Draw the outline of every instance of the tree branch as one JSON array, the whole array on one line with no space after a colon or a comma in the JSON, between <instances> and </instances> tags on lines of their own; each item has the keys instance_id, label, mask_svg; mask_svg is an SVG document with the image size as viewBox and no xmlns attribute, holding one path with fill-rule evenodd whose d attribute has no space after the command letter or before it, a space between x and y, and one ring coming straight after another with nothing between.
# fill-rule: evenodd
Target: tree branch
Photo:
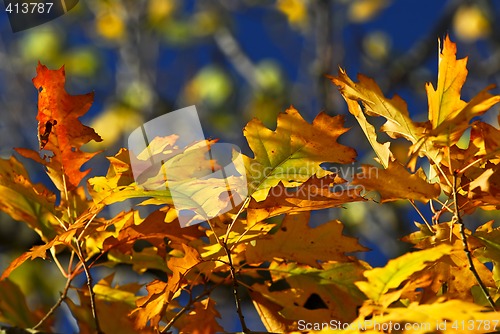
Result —
<instances>
[{"instance_id":1,"label":"tree branch","mask_svg":"<svg viewBox=\"0 0 500 334\"><path fill-rule=\"evenodd\" d=\"M459 208L457 198L457 177L458 173L454 171L453 176L453 196L455 212L454 213L456 222L459 224L460 229L460 233L463 245L463 249L467 257L469 268L475 278L488 302L494 311L496 311L496 306L484 283L481 279L474 265L472 255L467 243L467 238L463 221L459 211Z\"/></svg>"}]
</instances>

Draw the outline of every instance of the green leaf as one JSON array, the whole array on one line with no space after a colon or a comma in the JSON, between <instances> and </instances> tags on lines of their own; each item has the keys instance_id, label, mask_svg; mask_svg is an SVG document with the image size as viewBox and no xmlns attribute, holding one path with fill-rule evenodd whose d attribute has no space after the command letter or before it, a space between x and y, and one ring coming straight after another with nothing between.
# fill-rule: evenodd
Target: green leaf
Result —
<instances>
[{"instance_id":1,"label":"green leaf","mask_svg":"<svg viewBox=\"0 0 500 334\"><path fill-rule=\"evenodd\" d=\"M344 120L342 116L331 117L321 112L311 124L305 121L296 109L292 107L278 116L277 127L275 131L266 128L259 120L255 119L248 123L244 130L244 134L255 157L251 159L245 156L245 165L247 172L247 180L249 184L249 193L257 201L262 201L266 199L271 188L277 186L281 180L285 187L296 187L308 180L311 176L323 177L332 173L323 169L319 164L327 162L349 163L354 161L356 153L352 148L337 143L338 137L349 130L343 127Z\"/></svg>"}]
</instances>

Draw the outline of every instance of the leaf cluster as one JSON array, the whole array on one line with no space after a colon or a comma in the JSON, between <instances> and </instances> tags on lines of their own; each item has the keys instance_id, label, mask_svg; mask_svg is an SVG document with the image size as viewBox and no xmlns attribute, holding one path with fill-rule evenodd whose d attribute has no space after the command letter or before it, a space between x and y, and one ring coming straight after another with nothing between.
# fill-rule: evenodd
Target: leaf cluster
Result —
<instances>
[{"instance_id":1,"label":"leaf cluster","mask_svg":"<svg viewBox=\"0 0 500 334\"><path fill-rule=\"evenodd\" d=\"M343 126L345 117L321 113L309 124L293 106L278 116L276 130L267 129L257 118L249 122L243 132L254 155L242 157L247 184L240 184L237 177L227 178L232 187L247 187L248 197L235 199L236 193L227 193L227 183L217 178L204 178L183 191L185 204L192 208L192 221L211 216L205 223L181 228L172 193L179 193L183 183L165 179L161 169L148 172L144 180L135 180L132 168L152 157L175 169L178 179L198 179L197 171L204 166L220 167L218 162L192 154L201 147L213 145L214 139L179 147L176 134L153 140L146 151L133 156L124 148L109 159L108 174L85 179L88 172L81 167L100 152L84 152L82 146L101 137L78 120L91 106L92 94L72 96L66 93L64 68L51 70L39 63L33 82L39 93L38 111L40 152L19 148L16 152L41 164L58 190L55 194L42 184L33 184L23 164L15 157L0 161L0 209L37 232L43 242L18 257L3 272L0 283L0 321L19 327L50 331L53 311L64 301L83 332L167 333L173 328L186 333L214 333L224 331L212 292L223 285L232 286L236 311L244 332L251 332L241 309L241 288L246 289L268 332L291 332L301 330L300 324L319 324L332 321L352 325L350 332L381 330L372 324L432 324L424 331L435 332L441 322L468 321L492 325L473 328L476 333L487 333L498 319L500 232L493 222L486 222L475 231L465 228L462 217L478 209L499 210L500 129L475 119L500 101L500 96L489 94L490 86L467 102L459 94L467 76L466 59L456 59L456 46L447 37L442 44L437 87L427 83L430 115L425 123L413 122L401 97L386 98L373 80L360 75L356 83L342 70L332 78L377 156L379 167L364 165L350 183L322 166L325 161L347 167L356 160L356 150L338 142L338 138L349 130ZM367 191L378 191L383 202L399 200L418 201L431 205L433 217L422 216L422 223L416 223L417 231L403 238L416 249L374 269L355 254L369 250L355 238L344 235L341 221L318 222L312 211L363 201ZM59 301L51 308L31 312L20 289L7 277L28 259L52 259L67 281ZM114 274L93 282L92 269L127 264L140 275L153 270L166 279L150 277L143 294L139 283L116 284ZM391 149L391 140L399 138L409 141L405 162L397 159ZM131 199L138 199L140 204L112 216L106 215L106 207ZM389 140L384 143L369 119L374 116L387 120L379 131L387 133ZM72 281L79 275L86 275L87 286L75 286ZM459 141L470 130L468 145L459 147ZM226 210L234 202L241 204L232 210ZM68 297L70 289L79 300ZM449 325L447 332L459 332ZM419 167L428 164L428 173ZM313 325L306 330L322 330Z\"/></svg>"}]
</instances>

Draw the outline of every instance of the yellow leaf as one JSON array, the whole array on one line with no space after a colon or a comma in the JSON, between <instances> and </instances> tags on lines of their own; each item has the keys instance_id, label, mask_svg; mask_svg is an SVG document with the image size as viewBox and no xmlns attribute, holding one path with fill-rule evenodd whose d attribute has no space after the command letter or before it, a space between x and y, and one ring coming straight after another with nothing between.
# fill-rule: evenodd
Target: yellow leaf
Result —
<instances>
[{"instance_id":1,"label":"yellow leaf","mask_svg":"<svg viewBox=\"0 0 500 334\"><path fill-rule=\"evenodd\" d=\"M176 322L176 327L179 328L179 333L206 334L218 333L225 330L217 323L216 318L220 318L220 314L215 307L215 303L212 299L208 298L200 302L195 302L193 305L193 309L184 317L180 321Z\"/></svg>"},{"instance_id":2,"label":"yellow leaf","mask_svg":"<svg viewBox=\"0 0 500 334\"><path fill-rule=\"evenodd\" d=\"M388 168L389 162L393 155L390 150L390 143L388 142L382 144L377 141L377 135L374 126L369 123L366 118L364 114L358 101L352 100L343 96L348 106L348 109L351 114L354 115L378 158L378 162L385 168Z\"/></svg>"},{"instance_id":3,"label":"yellow leaf","mask_svg":"<svg viewBox=\"0 0 500 334\"><path fill-rule=\"evenodd\" d=\"M367 297L376 302L378 302L389 290L397 288L414 273L423 270L428 266L429 262L433 262L450 253L453 247L452 246L443 244L433 248L416 252L408 253L395 259L389 261L385 267L368 270L363 273L367 280L354 283L358 288L365 293Z\"/></svg>"},{"instance_id":4,"label":"yellow leaf","mask_svg":"<svg viewBox=\"0 0 500 334\"><path fill-rule=\"evenodd\" d=\"M357 101L361 102L366 113L371 116L381 116L387 119L382 129L393 138L403 137L415 144L422 135L423 129L416 125L410 118L406 102L396 95L391 99L386 98L379 87L374 80L362 75L358 75L358 83L353 82L347 75L343 69L340 69L337 77L329 77L332 81L339 89L343 97L347 100ZM355 108L350 112L355 115L359 113Z\"/></svg>"},{"instance_id":5,"label":"yellow leaf","mask_svg":"<svg viewBox=\"0 0 500 334\"><path fill-rule=\"evenodd\" d=\"M447 35L444 40L442 50L439 56L439 61L438 82L435 90L430 82L426 84L426 89L428 97L429 111L429 119L432 127L431 136L432 142L451 146L456 143L462 134L469 125L469 122L473 117L481 115L494 105L500 102L500 95L492 95L487 92L492 86L486 88L477 95L468 103L460 99L460 93L468 72L466 68L467 58L456 59L457 48Z\"/></svg>"},{"instance_id":6,"label":"yellow leaf","mask_svg":"<svg viewBox=\"0 0 500 334\"><path fill-rule=\"evenodd\" d=\"M276 6L278 10L287 16L288 20L291 25L299 26L303 26L307 24L308 18L308 7L307 9L308 0L277 0Z\"/></svg>"},{"instance_id":7,"label":"yellow leaf","mask_svg":"<svg viewBox=\"0 0 500 334\"><path fill-rule=\"evenodd\" d=\"M438 197L441 191L439 184L431 184L426 181L426 176L420 168L415 174L411 174L404 166L397 162L390 162L388 169L378 169L372 166L364 165L362 167L363 172L355 175L352 183L362 185L367 190L375 190L380 193L383 202L392 201L400 199L409 199L418 200L426 203L431 199Z\"/></svg>"},{"instance_id":8,"label":"yellow leaf","mask_svg":"<svg viewBox=\"0 0 500 334\"><path fill-rule=\"evenodd\" d=\"M321 269L311 268L307 266L298 266L294 264L271 265L269 269L276 284L269 286L254 284L251 289L260 295L258 301L262 305L262 298L266 298L268 307L272 307L273 313L278 312L281 317L273 317L275 322L273 326L284 326L290 328L289 320L295 321L302 320L308 322L324 323L326 319L335 319L342 322L350 322L356 317L357 309L362 303L363 296L353 283L362 278L362 272L365 268L357 262L334 263L323 263Z\"/></svg>"},{"instance_id":9,"label":"yellow leaf","mask_svg":"<svg viewBox=\"0 0 500 334\"><path fill-rule=\"evenodd\" d=\"M408 308L400 307L389 308L383 311L387 314L381 315L375 315L365 323L372 324L368 329L372 329L374 324L388 324L391 322L394 327L395 322L401 324L407 323L414 324L418 324L421 326L411 326L409 330L404 331L404 333L433 333L437 332L454 333L460 334L465 333L491 333L498 329L499 312L490 312L484 307L468 302L460 300L451 300L447 301L438 301L432 304L425 304L419 305L415 303L410 304ZM401 328L406 328L402 325Z\"/></svg>"}]
</instances>

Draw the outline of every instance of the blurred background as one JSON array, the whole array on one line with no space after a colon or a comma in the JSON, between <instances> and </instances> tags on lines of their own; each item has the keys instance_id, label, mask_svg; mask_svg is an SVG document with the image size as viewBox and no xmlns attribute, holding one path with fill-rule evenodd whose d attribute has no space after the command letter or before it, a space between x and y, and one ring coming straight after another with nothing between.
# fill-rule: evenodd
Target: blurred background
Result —
<instances>
[{"instance_id":1,"label":"blurred background","mask_svg":"<svg viewBox=\"0 0 500 334\"><path fill-rule=\"evenodd\" d=\"M95 128L104 141L87 148L104 150L103 154L90 163L93 175L106 173L107 165L106 156L114 155L124 144L130 132L143 123L165 113L191 105L196 105L207 137L214 137L238 145L248 154L242 131L245 124L255 116L274 129L277 115L293 104L309 122L321 111L346 115L346 126L354 128L340 140L357 150L359 163L375 163L369 146L353 117L347 112L343 99L325 75L335 74L341 65L352 78L359 72L374 78L387 96L398 94L408 102L412 118L420 122L428 117L424 83L437 81L438 39L448 34L458 45L458 57L469 56L469 76L461 97L467 101L488 84L500 82L500 2L484 0L469 1L461 0L197 0L81 0L69 13L48 23L22 32L12 33L5 11L0 14L0 156L5 158L13 154L13 147L37 148L37 92L32 83L38 60L54 70L65 65L68 91L71 95L95 91L95 103L82 122ZM381 265L407 249L397 239L414 229L413 220L420 221L413 209L401 204L379 206L375 203L361 203L344 208L319 212L314 220L320 223L339 217L347 226L347 233L360 238L362 244L374 250L362 256L373 266ZM39 300L55 300L64 280L42 264L35 262L24 266L13 275L24 291ZM15 257L39 240L33 232L2 214L0 218L0 271ZM23 159L35 181L49 183L40 168ZM232 323L234 308L229 294L226 304L219 302L222 308L227 307L228 316L223 315L222 323ZM482 119L496 125L497 111L490 111ZM397 156L399 148L403 153L406 143L397 141L393 147ZM485 222L486 215L479 212L478 221ZM383 120L373 120L381 125Z\"/></svg>"}]
</instances>

